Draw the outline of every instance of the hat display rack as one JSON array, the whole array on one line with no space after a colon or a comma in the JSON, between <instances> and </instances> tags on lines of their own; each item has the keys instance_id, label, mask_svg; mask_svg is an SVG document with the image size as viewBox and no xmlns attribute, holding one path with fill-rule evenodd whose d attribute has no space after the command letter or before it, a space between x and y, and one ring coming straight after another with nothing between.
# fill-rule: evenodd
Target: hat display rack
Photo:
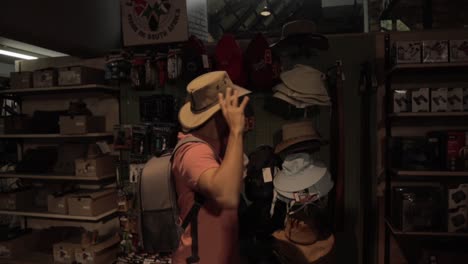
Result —
<instances>
[{"instance_id":1,"label":"hat display rack","mask_svg":"<svg viewBox=\"0 0 468 264\"><path fill-rule=\"evenodd\" d=\"M344 191L344 151L343 108L343 98L342 85L344 78L341 62L337 62L334 66L328 69L325 74L307 65L296 65L290 70L280 74L281 83L273 88L274 94L273 96L303 110L303 117L295 122L283 126L283 141L277 145L276 152L286 157L283 169L275 179L275 199L279 199L292 205L299 204L299 209L294 209L288 213L295 213L318 200L330 192L330 209L333 211L334 225L336 229L343 229ZM330 172L325 167L326 173L316 174L309 174L318 177L319 181L289 188L289 193L283 188L289 184L281 184L281 178L287 178L280 173L288 166L287 162L300 162L306 159L312 159L311 153L319 151L321 145L326 143L319 135L315 139L312 134L316 134L315 129L308 130L305 125L307 121L311 127L318 124L317 119L309 119L312 111L320 113L320 107L331 107L330 125L331 129L330 140L331 153L330 162ZM299 36L304 39L305 34L309 39L309 45L317 45L316 49L327 49L329 45L323 46L325 39L310 32L299 32L295 37ZM292 26L284 25L299 31L307 27L305 21ZM282 47L277 45L287 40L288 34L273 46ZM297 45L297 41L291 41L287 45ZM302 132L311 134L310 135L298 135ZM321 190L316 189L321 181ZM316 144L307 145L308 140ZM302 154L311 156L298 158ZM290 131L297 133L296 138ZM331 192L333 185L335 189ZM283 27L283 36L285 30Z\"/></svg>"}]
</instances>

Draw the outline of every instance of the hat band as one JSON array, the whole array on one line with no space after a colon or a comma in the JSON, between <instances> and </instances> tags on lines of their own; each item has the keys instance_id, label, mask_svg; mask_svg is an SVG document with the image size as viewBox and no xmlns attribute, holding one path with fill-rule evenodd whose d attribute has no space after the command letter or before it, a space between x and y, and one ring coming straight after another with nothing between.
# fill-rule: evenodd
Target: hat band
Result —
<instances>
[{"instance_id":1,"label":"hat band","mask_svg":"<svg viewBox=\"0 0 468 264\"><path fill-rule=\"evenodd\" d=\"M193 93L190 93L191 111L192 113L197 114L204 112L217 104L218 104L218 100L209 100L212 102L205 102L207 101L206 99L202 106L198 107L199 106L195 103L196 101L194 97Z\"/></svg>"}]
</instances>

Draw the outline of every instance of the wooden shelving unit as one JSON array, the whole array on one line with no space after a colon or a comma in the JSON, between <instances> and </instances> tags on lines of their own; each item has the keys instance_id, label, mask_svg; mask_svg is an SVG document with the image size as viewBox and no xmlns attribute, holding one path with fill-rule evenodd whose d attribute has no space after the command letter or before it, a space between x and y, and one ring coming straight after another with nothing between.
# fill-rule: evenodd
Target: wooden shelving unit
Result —
<instances>
[{"instance_id":1,"label":"wooden shelving unit","mask_svg":"<svg viewBox=\"0 0 468 264\"><path fill-rule=\"evenodd\" d=\"M418 117L464 117L468 117L468 112L413 112L403 112L399 113L395 113L389 114L389 117L395 118Z\"/></svg>"},{"instance_id":2,"label":"wooden shelving unit","mask_svg":"<svg viewBox=\"0 0 468 264\"><path fill-rule=\"evenodd\" d=\"M423 182L443 185L444 182L458 181L468 179L468 171L412 171L395 169L392 164L391 141L392 137L421 137L432 131L461 130L468 130L468 126L464 126L468 117L468 112L415 112L393 113L393 92L398 89L409 90L421 87L435 88L444 87L466 87L468 83L468 62L438 63L421 63L392 65L391 51L393 46L393 42L407 39L397 34L386 34L384 38L385 63L387 67L385 78L385 90L383 94L385 105L385 132L386 142L384 147L387 151L381 156L385 162L385 213L383 219L385 223L385 238L384 259L385 264L396 262L391 257L391 243L397 243L409 263L416 263L416 257L404 251L410 250L403 239L417 239L440 240L445 239L453 242L452 238L468 238L468 233L454 233L441 231L413 232L400 230L393 226L391 217L393 213L392 188L397 183L412 185ZM433 39L426 36L422 37L414 33L415 39ZM439 216L448 215L448 211L441 210ZM427 245L413 245L421 249ZM392 241L391 236L399 238ZM439 37L447 40L448 36ZM440 220L445 223L446 218Z\"/></svg>"},{"instance_id":3,"label":"wooden shelving unit","mask_svg":"<svg viewBox=\"0 0 468 264\"><path fill-rule=\"evenodd\" d=\"M50 180L71 181L100 181L113 178L117 176L114 174L104 175L98 178L90 177L80 177L72 175L63 175L43 174L45 175L37 174L27 174L7 173L0 173L0 178L15 178L24 179L45 180Z\"/></svg>"},{"instance_id":4,"label":"wooden shelving unit","mask_svg":"<svg viewBox=\"0 0 468 264\"><path fill-rule=\"evenodd\" d=\"M396 175L400 176L421 177L468 177L468 171L410 171L396 170L392 170L392 172Z\"/></svg>"},{"instance_id":5,"label":"wooden shelving unit","mask_svg":"<svg viewBox=\"0 0 468 264\"><path fill-rule=\"evenodd\" d=\"M26 211L20 211L4 210L0 210L0 214L11 215L31 217L41 218L58 219L68 220L85 221L98 221L113 214L117 212L117 209L112 209L114 210L109 211L97 216L84 216L64 215L56 214L40 211L32 211L34 210Z\"/></svg>"},{"instance_id":6,"label":"wooden shelving unit","mask_svg":"<svg viewBox=\"0 0 468 264\"><path fill-rule=\"evenodd\" d=\"M394 227L390 222L390 221L386 220L386 224L387 226L390 230L393 235L398 236L414 237L421 238L425 237L440 238L468 238L468 233L464 233L436 232L408 232L399 230Z\"/></svg>"},{"instance_id":7,"label":"wooden shelving unit","mask_svg":"<svg viewBox=\"0 0 468 264\"><path fill-rule=\"evenodd\" d=\"M403 64L399 64L394 66L389 70L386 72L387 76L401 71L422 70L435 70L439 69L456 68L468 68L468 62L451 62L449 63L425 63Z\"/></svg>"},{"instance_id":8,"label":"wooden shelving unit","mask_svg":"<svg viewBox=\"0 0 468 264\"><path fill-rule=\"evenodd\" d=\"M70 138L91 138L108 137L112 137L114 133L108 132L105 132L101 133L97 133L79 134L73 135L51 134L4 134L0 135L0 139L29 139L27 138L36 139L40 139L61 138L65 139Z\"/></svg>"},{"instance_id":9,"label":"wooden shelving unit","mask_svg":"<svg viewBox=\"0 0 468 264\"><path fill-rule=\"evenodd\" d=\"M96 91L111 92L115 93L120 91L120 89L111 86L98 84L88 84L90 85L67 86L61 86L41 88L14 89L0 91L0 95L6 95L4 94L15 95L25 95L42 94L46 93L69 92L77 92Z\"/></svg>"}]
</instances>

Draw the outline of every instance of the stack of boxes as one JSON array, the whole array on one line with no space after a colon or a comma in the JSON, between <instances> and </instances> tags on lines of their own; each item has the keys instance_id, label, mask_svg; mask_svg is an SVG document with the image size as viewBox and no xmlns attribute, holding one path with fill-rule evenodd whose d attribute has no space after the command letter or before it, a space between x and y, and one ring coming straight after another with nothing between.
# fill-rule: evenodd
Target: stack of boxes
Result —
<instances>
[{"instance_id":1,"label":"stack of boxes","mask_svg":"<svg viewBox=\"0 0 468 264\"><path fill-rule=\"evenodd\" d=\"M408 112L457 112L468 111L468 88L461 88L457 87L453 88L447 88L421 88L409 90L395 90L393 97L393 109L395 113Z\"/></svg>"}]
</instances>

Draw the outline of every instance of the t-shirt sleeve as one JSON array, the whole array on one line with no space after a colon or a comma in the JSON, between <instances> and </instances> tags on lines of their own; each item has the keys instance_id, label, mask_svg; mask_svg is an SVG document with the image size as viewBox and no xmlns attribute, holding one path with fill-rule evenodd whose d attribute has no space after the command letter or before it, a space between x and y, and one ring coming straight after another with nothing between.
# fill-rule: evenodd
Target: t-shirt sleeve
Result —
<instances>
[{"instance_id":1,"label":"t-shirt sleeve","mask_svg":"<svg viewBox=\"0 0 468 264\"><path fill-rule=\"evenodd\" d=\"M198 182L200 177L205 171L209 169L218 168L220 165L216 158L214 153L212 149L205 144L201 143L189 143L177 152L174 161L178 163L174 165L187 182L189 187L195 190L198 190Z\"/></svg>"}]
</instances>

